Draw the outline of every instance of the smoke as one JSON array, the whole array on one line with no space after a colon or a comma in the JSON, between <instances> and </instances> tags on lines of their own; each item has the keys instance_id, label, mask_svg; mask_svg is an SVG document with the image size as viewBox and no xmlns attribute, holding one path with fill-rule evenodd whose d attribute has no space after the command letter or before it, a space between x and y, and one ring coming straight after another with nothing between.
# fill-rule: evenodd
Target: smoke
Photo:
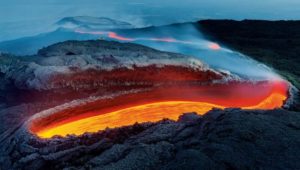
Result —
<instances>
[{"instance_id":1,"label":"smoke","mask_svg":"<svg viewBox=\"0 0 300 170\"><path fill-rule=\"evenodd\" d=\"M299 8L300 4L299 0L285 0L287 1L275 0L256 1L246 0L241 1L233 0L226 0L222 1L216 0L189 0L185 1L175 0L137 0L116 0L112 1L96 0L43 0L2 0L0 3L0 41L35 35L40 33L49 31L54 29L53 23L64 17L71 16L89 16L106 17L125 21L133 24L138 27L166 25L166 24L182 22L193 21L201 19L220 19L224 18L229 19L288 19L300 19L300 13Z\"/></svg>"},{"instance_id":2,"label":"smoke","mask_svg":"<svg viewBox=\"0 0 300 170\"><path fill-rule=\"evenodd\" d=\"M119 30L114 33L115 37L107 37L115 40L132 42L148 46L159 50L184 54L198 57L202 61L207 64L212 68L218 70L225 70L231 73L247 79L260 80L268 80L281 79L273 70L262 64L242 54L233 51L229 49L224 46L208 40L204 38L203 34L200 31L195 24L189 23L185 24L178 24L166 26L145 28L140 29L126 30ZM108 38L104 36L103 38Z\"/></svg>"}]
</instances>

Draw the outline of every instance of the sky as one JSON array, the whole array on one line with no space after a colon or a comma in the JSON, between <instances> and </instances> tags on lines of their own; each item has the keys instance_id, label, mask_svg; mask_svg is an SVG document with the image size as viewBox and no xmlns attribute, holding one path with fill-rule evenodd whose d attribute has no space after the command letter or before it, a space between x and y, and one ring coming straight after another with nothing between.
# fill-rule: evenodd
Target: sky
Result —
<instances>
[{"instance_id":1,"label":"sky","mask_svg":"<svg viewBox=\"0 0 300 170\"><path fill-rule=\"evenodd\" d=\"M24 36L29 36L55 29L55 22L64 17L71 16L84 16L107 17L124 21L129 22L139 27L154 25L163 25L178 22L194 21L202 19L237 19L235 20L250 19L285 20L295 20L300 19L300 0L265 0L261 1L255 0L182 0L112 0L108 1L100 0L0 0L0 41L12 39Z\"/></svg>"}]
</instances>

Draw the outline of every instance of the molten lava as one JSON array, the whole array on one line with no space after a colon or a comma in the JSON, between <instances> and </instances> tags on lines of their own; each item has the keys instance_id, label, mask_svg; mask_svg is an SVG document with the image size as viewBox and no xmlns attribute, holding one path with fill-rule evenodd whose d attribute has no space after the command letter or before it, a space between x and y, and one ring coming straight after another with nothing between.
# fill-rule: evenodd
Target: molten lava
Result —
<instances>
[{"instance_id":1,"label":"molten lava","mask_svg":"<svg viewBox=\"0 0 300 170\"><path fill-rule=\"evenodd\" d=\"M77 33L84 34L96 35L100 35L103 36L103 35L109 38L120 41L151 41L162 42L175 43L190 44L194 44L193 42L187 41L178 40L174 38L170 37L149 37L147 38L143 37L131 38L119 35L118 33L110 31L109 32L101 31L87 31L79 30L79 29L74 31Z\"/></svg>"},{"instance_id":2,"label":"molten lava","mask_svg":"<svg viewBox=\"0 0 300 170\"><path fill-rule=\"evenodd\" d=\"M215 43L210 43L209 46L210 49L215 50L220 50L221 48L219 44Z\"/></svg>"},{"instance_id":3,"label":"molten lava","mask_svg":"<svg viewBox=\"0 0 300 170\"><path fill-rule=\"evenodd\" d=\"M114 32L109 32L108 35L108 37L119 40L124 41L134 41L134 39L130 38L123 37Z\"/></svg>"},{"instance_id":4,"label":"molten lava","mask_svg":"<svg viewBox=\"0 0 300 170\"><path fill-rule=\"evenodd\" d=\"M196 43L191 41L183 40L179 40L172 37L155 37L143 38L139 37L135 38L131 38L119 35L115 32L110 31L110 32L95 31L91 31L75 30L76 33L85 34L97 35L106 36L109 38L114 39L120 41L153 41L160 42L173 43L188 44L195 45ZM213 42L210 42L207 47L212 50L220 50L221 48L222 47L218 44Z\"/></svg>"},{"instance_id":5,"label":"molten lava","mask_svg":"<svg viewBox=\"0 0 300 170\"><path fill-rule=\"evenodd\" d=\"M58 134L62 136L66 136L68 134L73 134L78 135L82 134L86 132L96 132L104 129L107 127L113 128L122 126L126 126L134 124L136 122L155 122L167 118L174 120L176 120L180 114L187 112L194 111L200 114L206 113L208 111L213 107L219 107L213 104L197 102L177 101L171 101L169 102L160 102L141 105L131 107L112 112L107 113L96 116L90 117L67 123L37 132L37 135L43 138L49 138L53 136Z\"/></svg>"},{"instance_id":6,"label":"molten lava","mask_svg":"<svg viewBox=\"0 0 300 170\"><path fill-rule=\"evenodd\" d=\"M108 127L113 128L131 125L135 123L150 122L155 122L167 118L173 120L177 120L182 113L191 112L195 112L202 115L214 108L240 107L246 109L272 109L281 107L287 98L287 90L288 86L285 81L274 81L270 82L260 82L255 84L249 83L240 83L234 82L227 84L219 84L203 86L182 86L157 89L144 92L128 94L117 97L99 101L72 108L72 109L56 113L36 119L31 122L30 130L42 138L50 138L56 135L64 136L71 134L80 135L87 132L96 132L104 129Z\"/></svg>"}]
</instances>

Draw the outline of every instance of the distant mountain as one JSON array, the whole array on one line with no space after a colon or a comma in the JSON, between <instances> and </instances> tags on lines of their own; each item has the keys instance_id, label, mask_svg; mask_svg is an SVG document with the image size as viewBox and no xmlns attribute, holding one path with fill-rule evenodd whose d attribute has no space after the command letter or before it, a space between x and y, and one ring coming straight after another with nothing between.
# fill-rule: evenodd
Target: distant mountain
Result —
<instances>
[{"instance_id":1,"label":"distant mountain","mask_svg":"<svg viewBox=\"0 0 300 170\"><path fill-rule=\"evenodd\" d=\"M131 24L126 22L115 20L109 18L101 17L81 16L77 16L73 17L66 17L57 22L56 24L62 27L72 29L86 29L90 30L93 29L98 30L117 29L128 29L133 28L135 27Z\"/></svg>"},{"instance_id":2,"label":"distant mountain","mask_svg":"<svg viewBox=\"0 0 300 170\"><path fill-rule=\"evenodd\" d=\"M95 39L96 37L95 35L81 34L76 33L71 30L63 28L60 28L56 30L55 31L41 34L34 36L21 38L13 40L8 41L0 42L0 51L6 53L11 53L17 55L29 55L36 54L36 53L40 48L45 47L58 42L62 42L68 40L82 40Z\"/></svg>"},{"instance_id":3,"label":"distant mountain","mask_svg":"<svg viewBox=\"0 0 300 170\"><path fill-rule=\"evenodd\" d=\"M60 20L56 23L58 27L55 31L40 34L33 36L28 37L24 37L17 39L5 41L0 42L0 51L6 53L11 53L17 55L31 55L36 53L38 49L48 46L52 44L69 40L83 40L96 39L100 37L97 35L76 33L77 30L90 32L97 31L108 31L116 29L120 30L131 29L135 27L131 24L126 22L114 20L109 18L100 17L80 16L74 17L67 17Z\"/></svg>"}]
</instances>

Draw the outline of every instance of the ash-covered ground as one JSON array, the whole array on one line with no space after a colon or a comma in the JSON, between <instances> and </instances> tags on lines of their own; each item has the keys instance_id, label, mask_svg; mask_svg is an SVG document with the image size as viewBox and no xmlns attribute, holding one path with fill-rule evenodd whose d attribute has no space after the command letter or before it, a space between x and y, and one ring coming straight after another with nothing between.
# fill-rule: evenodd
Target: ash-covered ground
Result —
<instances>
[{"instance_id":1,"label":"ash-covered ground","mask_svg":"<svg viewBox=\"0 0 300 170\"><path fill-rule=\"evenodd\" d=\"M0 87L1 91L0 130L0 169L7 169L299 169L300 137L300 117L298 113L282 109L266 111L260 110L248 110L232 109L220 110L214 109L202 117L193 113L184 114L178 121L165 120L155 123L146 123L115 129L109 129L96 133L87 133L81 136L56 137L51 139L41 139L30 133L26 127L27 120L33 115L44 110L73 100L95 96L103 95L104 91L98 90L105 88L104 83L117 84L116 89L125 91L129 89L139 90L160 85L156 83L150 84L139 76L133 77L124 77L126 81L139 82L138 84L126 83L126 86L120 86L123 82L118 82L114 79L97 79L87 76L90 72L95 73L117 69L129 69L147 66L153 75L153 70L161 69L163 65L174 66L186 66L190 72L197 70L197 78L206 83L225 82L229 80L239 80L237 76L213 70L195 58L178 54L163 52L138 45L101 41L70 42L60 43L43 49L35 56L18 57L5 54L1 54L0 78L2 83ZM76 81L69 81L70 74L75 77ZM176 67L175 73L183 72ZM105 96L113 93L105 91Z\"/></svg>"}]
</instances>

